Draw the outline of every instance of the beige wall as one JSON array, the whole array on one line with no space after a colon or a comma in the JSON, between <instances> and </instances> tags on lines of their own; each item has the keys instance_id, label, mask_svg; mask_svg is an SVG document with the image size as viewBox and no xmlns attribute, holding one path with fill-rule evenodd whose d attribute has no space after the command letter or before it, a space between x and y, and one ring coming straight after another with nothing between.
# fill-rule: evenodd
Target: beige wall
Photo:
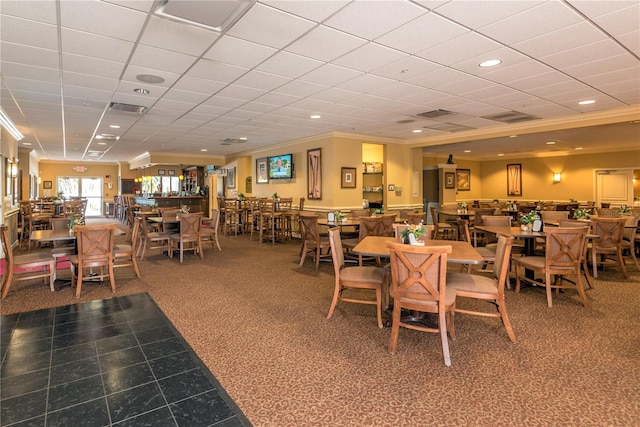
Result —
<instances>
[{"instance_id":1,"label":"beige wall","mask_svg":"<svg viewBox=\"0 0 640 427\"><path fill-rule=\"evenodd\" d=\"M118 188L118 178L119 166L116 164L112 164L88 162L54 162L42 161L39 163L41 180L39 194L44 195L43 183L46 181L52 181L51 195L55 195L58 190L56 186L57 177L100 177L103 181L103 198L107 199L112 197L117 194ZM83 166L87 168L87 172L76 172L73 170L74 166ZM109 182L113 188L108 188Z\"/></svg>"}]
</instances>

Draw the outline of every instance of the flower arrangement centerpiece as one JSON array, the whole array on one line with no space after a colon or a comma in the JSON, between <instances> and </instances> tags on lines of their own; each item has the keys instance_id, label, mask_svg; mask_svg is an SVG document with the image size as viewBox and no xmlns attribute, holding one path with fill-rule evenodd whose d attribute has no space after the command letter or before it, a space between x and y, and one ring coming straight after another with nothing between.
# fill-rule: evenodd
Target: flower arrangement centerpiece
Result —
<instances>
[{"instance_id":1,"label":"flower arrangement centerpiece","mask_svg":"<svg viewBox=\"0 0 640 427\"><path fill-rule=\"evenodd\" d=\"M280 199L279 198L279 196L277 192L275 192L272 194L272 198L276 200Z\"/></svg>"},{"instance_id":2,"label":"flower arrangement centerpiece","mask_svg":"<svg viewBox=\"0 0 640 427\"><path fill-rule=\"evenodd\" d=\"M511 211L516 211L517 209L516 202L514 201L507 201L506 204L508 210Z\"/></svg>"},{"instance_id":3,"label":"flower arrangement centerpiece","mask_svg":"<svg viewBox=\"0 0 640 427\"><path fill-rule=\"evenodd\" d=\"M245 198L245 197L244 193L239 193L238 195L238 199L240 200L244 200Z\"/></svg>"},{"instance_id":4,"label":"flower arrangement centerpiece","mask_svg":"<svg viewBox=\"0 0 640 427\"><path fill-rule=\"evenodd\" d=\"M587 210L582 208L579 208L574 211L573 216L574 219L583 220L587 220L591 217L590 216Z\"/></svg>"},{"instance_id":5,"label":"flower arrangement centerpiece","mask_svg":"<svg viewBox=\"0 0 640 427\"><path fill-rule=\"evenodd\" d=\"M156 211L158 207L158 204L156 203L152 203L150 206L152 210L152 211Z\"/></svg>"},{"instance_id":6,"label":"flower arrangement centerpiece","mask_svg":"<svg viewBox=\"0 0 640 427\"><path fill-rule=\"evenodd\" d=\"M536 209L539 210L543 210L546 203L546 202L542 200L538 200L536 203Z\"/></svg>"},{"instance_id":7,"label":"flower arrangement centerpiece","mask_svg":"<svg viewBox=\"0 0 640 427\"><path fill-rule=\"evenodd\" d=\"M408 224L407 222L403 223L407 226L401 231L402 241L407 244L410 240L410 234L415 238L412 240L416 240L425 234L426 228L421 220L419 224Z\"/></svg>"},{"instance_id":8,"label":"flower arrangement centerpiece","mask_svg":"<svg viewBox=\"0 0 640 427\"><path fill-rule=\"evenodd\" d=\"M182 214L188 214L190 209L190 207L186 205L182 205L180 209L179 208L179 213Z\"/></svg>"},{"instance_id":9,"label":"flower arrangement centerpiece","mask_svg":"<svg viewBox=\"0 0 640 427\"><path fill-rule=\"evenodd\" d=\"M531 225L535 220L540 219L540 217L537 211L533 210L526 214L523 214L520 218L521 228L526 231L526 230L530 229Z\"/></svg>"},{"instance_id":10,"label":"flower arrangement centerpiece","mask_svg":"<svg viewBox=\"0 0 640 427\"><path fill-rule=\"evenodd\" d=\"M374 208L373 214L376 215L384 215L385 212L383 208L376 208L375 210Z\"/></svg>"},{"instance_id":11,"label":"flower arrangement centerpiece","mask_svg":"<svg viewBox=\"0 0 640 427\"><path fill-rule=\"evenodd\" d=\"M72 214L67 225L69 232L70 235L73 235L75 225L84 225L84 224L81 217L77 216L76 214Z\"/></svg>"},{"instance_id":12,"label":"flower arrangement centerpiece","mask_svg":"<svg viewBox=\"0 0 640 427\"><path fill-rule=\"evenodd\" d=\"M335 211L334 214L334 220L338 222L339 221L343 221L341 220L346 219L346 214L345 214L340 211Z\"/></svg>"},{"instance_id":13,"label":"flower arrangement centerpiece","mask_svg":"<svg viewBox=\"0 0 640 427\"><path fill-rule=\"evenodd\" d=\"M633 211L632 210L628 205L624 204L622 204L617 210L618 213L622 215L629 214Z\"/></svg>"},{"instance_id":14,"label":"flower arrangement centerpiece","mask_svg":"<svg viewBox=\"0 0 640 427\"><path fill-rule=\"evenodd\" d=\"M577 199L571 198L569 199L569 203L576 203L579 201L575 200Z\"/></svg>"},{"instance_id":15,"label":"flower arrangement centerpiece","mask_svg":"<svg viewBox=\"0 0 640 427\"><path fill-rule=\"evenodd\" d=\"M468 208L467 205L467 203L463 201L457 203L457 212L459 213L466 212Z\"/></svg>"}]
</instances>

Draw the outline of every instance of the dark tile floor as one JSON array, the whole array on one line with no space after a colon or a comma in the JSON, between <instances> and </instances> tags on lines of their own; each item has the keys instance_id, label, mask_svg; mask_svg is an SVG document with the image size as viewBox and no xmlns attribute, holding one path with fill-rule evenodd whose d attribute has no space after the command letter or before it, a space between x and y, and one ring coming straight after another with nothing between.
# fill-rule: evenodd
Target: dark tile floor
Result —
<instances>
[{"instance_id":1,"label":"dark tile floor","mask_svg":"<svg viewBox=\"0 0 640 427\"><path fill-rule=\"evenodd\" d=\"M12 426L250 426L248 420L158 307L148 294L132 295L4 316L0 316L0 426Z\"/></svg>"}]
</instances>

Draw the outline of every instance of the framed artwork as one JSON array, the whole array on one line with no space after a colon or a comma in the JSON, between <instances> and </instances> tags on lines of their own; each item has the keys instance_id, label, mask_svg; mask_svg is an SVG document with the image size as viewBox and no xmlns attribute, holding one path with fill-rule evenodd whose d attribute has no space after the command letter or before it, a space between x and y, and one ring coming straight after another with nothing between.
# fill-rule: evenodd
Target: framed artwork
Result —
<instances>
[{"instance_id":1,"label":"framed artwork","mask_svg":"<svg viewBox=\"0 0 640 427\"><path fill-rule=\"evenodd\" d=\"M507 164L507 196L522 196L522 175L521 164Z\"/></svg>"},{"instance_id":2,"label":"framed artwork","mask_svg":"<svg viewBox=\"0 0 640 427\"><path fill-rule=\"evenodd\" d=\"M168 170L168 175L171 176L175 176L175 170Z\"/></svg>"},{"instance_id":3,"label":"framed artwork","mask_svg":"<svg viewBox=\"0 0 640 427\"><path fill-rule=\"evenodd\" d=\"M52 181L43 181L43 189L52 189Z\"/></svg>"},{"instance_id":4,"label":"framed artwork","mask_svg":"<svg viewBox=\"0 0 640 427\"><path fill-rule=\"evenodd\" d=\"M341 167L341 188L356 188L356 168L346 167Z\"/></svg>"},{"instance_id":5,"label":"framed artwork","mask_svg":"<svg viewBox=\"0 0 640 427\"><path fill-rule=\"evenodd\" d=\"M308 156L307 164L308 186L308 192L307 190L308 199L313 200L320 200L322 196L322 191L321 172L322 168L321 159L321 148L316 148L314 149L307 150L307 158Z\"/></svg>"},{"instance_id":6,"label":"framed artwork","mask_svg":"<svg viewBox=\"0 0 640 427\"><path fill-rule=\"evenodd\" d=\"M236 187L235 172L236 168L234 167L232 168L227 169L227 188L232 189Z\"/></svg>"},{"instance_id":7,"label":"framed artwork","mask_svg":"<svg viewBox=\"0 0 640 427\"><path fill-rule=\"evenodd\" d=\"M268 161L266 157L256 159L256 180L257 184L265 184L269 182L268 175L268 169L267 167Z\"/></svg>"},{"instance_id":8,"label":"framed artwork","mask_svg":"<svg viewBox=\"0 0 640 427\"><path fill-rule=\"evenodd\" d=\"M444 188L447 189L455 189L455 173L453 172L445 172L445 184Z\"/></svg>"},{"instance_id":9,"label":"framed artwork","mask_svg":"<svg viewBox=\"0 0 640 427\"><path fill-rule=\"evenodd\" d=\"M456 169L456 182L458 191L470 191L470 169Z\"/></svg>"},{"instance_id":10,"label":"framed artwork","mask_svg":"<svg viewBox=\"0 0 640 427\"><path fill-rule=\"evenodd\" d=\"M161 176L166 174L166 173L165 169L158 169L158 175L162 175Z\"/></svg>"}]
</instances>

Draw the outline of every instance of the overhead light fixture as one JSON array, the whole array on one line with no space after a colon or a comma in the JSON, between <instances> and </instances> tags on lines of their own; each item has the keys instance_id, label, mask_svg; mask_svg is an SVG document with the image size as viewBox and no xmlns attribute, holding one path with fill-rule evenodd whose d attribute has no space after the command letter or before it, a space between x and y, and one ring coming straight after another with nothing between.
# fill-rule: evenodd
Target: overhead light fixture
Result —
<instances>
[{"instance_id":1,"label":"overhead light fixture","mask_svg":"<svg viewBox=\"0 0 640 427\"><path fill-rule=\"evenodd\" d=\"M509 138L514 138L518 137L518 135L510 135Z\"/></svg>"},{"instance_id":2,"label":"overhead light fixture","mask_svg":"<svg viewBox=\"0 0 640 427\"><path fill-rule=\"evenodd\" d=\"M483 62L479 64L479 66L484 68L493 67L498 65L502 63L502 61L498 59L491 59L493 60L488 60Z\"/></svg>"},{"instance_id":3,"label":"overhead light fixture","mask_svg":"<svg viewBox=\"0 0 640 427\"><path fill-rule=\"evenodd\" d=\"M23 142L23 144L22 142L23 146L30 146L33 144L29 142Z\"/></svg>"},{"instance_id":4,"label":"overhead light fixture","mask_svg":"<svg viewBox=\"0 0 640 427\"><path fill-rule=\"evenodd\" d=\"M203 152L207 152L209 150L205 149L202 149L199 151Z\"/></svg>"},{"instance_id":5,"label":"overhead light fixture","mask_svg":"<svg viewBox=\"0 0 640 427\"><path fill-rule=\"evenodd\" d=\"M421 133L422 131L421 129L417 129L415 130L411 131L414 133Z\"/></svg>"},{"instance_id":6,"label":"overhead light fixture","mask_svg":"<svg viewBox=\"0 0 640 427\"><path fill-rule=\"evenodd\" d=\"M579 105L588 105L593 104L597 101L593 100L586 100L578 102Z\"/></svg>"},{"instance_id":7,"label":"overhead light fixture","mask_svg":"<svg viewBox=\"0 0 640 427\"><path fill-rule=\"evenodd\" d=\"M240 137L239 139L243 141L245 141L249 138L245 137Z\"/></svg>"},{"instance_id":8,"label":"overhead light fixture","mask_svg":"<svg viewBox=\"0 0 640 427\"><path fill-rule=\"evenodd\" d=\"M135 87L134 92L141 94L149 94L150 92L149 90L141 88L136 88Z\"/></svg>"},{"instance_id":9,"label":"overhead light fixture","mask_svg":"<svg viewBox=\"0 0 640 427\"><path fill-rule=\"evenodd\" d=\"M9 117L5 113L0 107L0 125L7 130L12 137L17 141L23 140L24 136L16 127Z\"/></svg>"},{"instance_id":10,"label":"overhead light fixture","mask_svg":"<svg viewBox=\"0 0 640 427\"><path fill-rule=\"evenodd\" d=\"M504 153L499 153L496 155L500 156L504 156Z\"/></svg>"},{"instance_id":11,"label":"overhead light fixture","mask_svg":"<svg viewBox=\"0 0 640 427\"><path fill-rule=\"evenodd\" d=\"M582 147L575 147L574 150L581 150L584 148Z\"/></svg>"},{"instance_id":12,"label":"overhead light fixture","mask_svg":"<svg viewBox=\"0 0 640 427\"><path fill-rule=\"evenodd\" d=\"M145 83L156 84L162 83L166 80L163 78L158 76L145 74L140 74L142 75L137 75L136 78L137 80Z\"/></svg>"},{"instance_id":13,"label":"overhead light fixture","mask_svg":"<svg viewBox=\"0 0 640 427\"><path fill-rule=\"evenodd\" d=\"M465 152L463 153L469 153L472 151L468 149L463 151Z\"/></svg>"},{"instance_id":14,"label":"overhead light fixture","mask_svg":"<svg viewBox=\"0 0 640 427\"><path fill-rule=\"evenodd\" d=\"M558 172L554 173L553 174L553 183L557 183L561 182L562 177L562 173L556 173Z\"/></svg>"},{"instance_id":15,"label":"overhead light fixture","mask_svg":"<svg viewBox=\"0 0 640 427\"><path fill-rule=\"evenodd\" d=\"M107 143L105 142L98 142L98 145L107 145Z\"/></svg>"},{"instance_id":16,"label":"overhead light fixture","mask_svg":"<svg viewBox=\"0 0 640 427\"><path fill-rule=\"evenodd\" d=\"M546 144L549 145L553 145L557 143L554 141L547 141Z\"/></svg>"},{"instance_id":17,"label":"overhead light fixture","mask_svg":"<svg viewBox=\"0 0 640 427\"><path fill-rule=\"evenodd\" d=\"M321 115L319 114L311 114L310 117L312 119L320 119L321 117Z\"/></svg>"},{"instance_id":18,"label":"overhead light fixture","mask_svg":"<svg viewBox=\"0 0 640 427\"><path fill-rule=\"evenodd\" d=\"M120 129L120 126L118 125L109 125L110 128L116 129Z\"/></svg>"}]
</instances>

